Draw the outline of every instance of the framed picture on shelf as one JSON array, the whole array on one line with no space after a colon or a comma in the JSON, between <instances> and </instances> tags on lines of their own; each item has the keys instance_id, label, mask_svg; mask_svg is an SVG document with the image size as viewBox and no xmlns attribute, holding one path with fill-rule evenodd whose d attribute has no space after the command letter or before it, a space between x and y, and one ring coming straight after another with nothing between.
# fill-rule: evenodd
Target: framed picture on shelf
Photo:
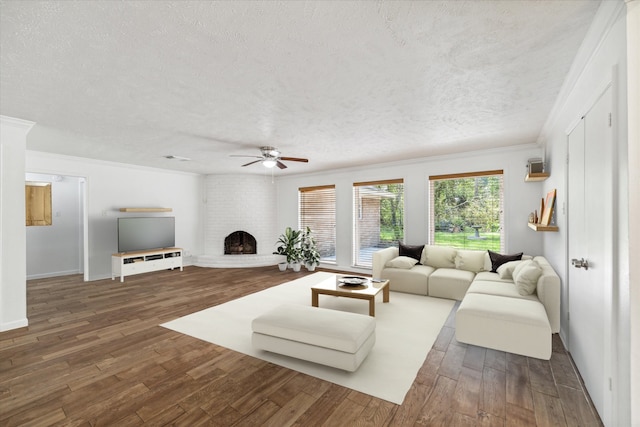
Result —
<instances>
[{"instance_id":1,"label":"framed picture on shelf","mask_svg":"<svg viewBox=\"0 0 640 427\"><path fill-rule=\"evenodd\" d=\"M549 225L552 217L555 202L556 194L556 188L547 193L546 198L544 202L544 211L541 215L540 223L545 226Z\"/></svg>"}]
</instances>

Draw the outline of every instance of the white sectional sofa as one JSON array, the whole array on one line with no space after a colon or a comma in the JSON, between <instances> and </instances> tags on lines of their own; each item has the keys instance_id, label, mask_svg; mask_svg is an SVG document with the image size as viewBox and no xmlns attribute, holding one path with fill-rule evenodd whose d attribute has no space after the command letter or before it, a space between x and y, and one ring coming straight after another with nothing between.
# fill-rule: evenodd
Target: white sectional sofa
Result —
<instances>
[{"instance_id":1,"label":"white sectional sofa","mask_svg":"<svg viewBox=\"0 0 640 427\"><path fill-rule=\"evenodd\" d=\"M551 357L551 346L552 334L560 331L560 278L544 257L522 256L522 260L512 260L518 255L506 256L485 251L465 250L439 246L399 246L376 251L373 255L373 278L389 279L391 290L462 301L456 314L456 339L461 342L547 360Z\"/></svg>"}]
</instances>

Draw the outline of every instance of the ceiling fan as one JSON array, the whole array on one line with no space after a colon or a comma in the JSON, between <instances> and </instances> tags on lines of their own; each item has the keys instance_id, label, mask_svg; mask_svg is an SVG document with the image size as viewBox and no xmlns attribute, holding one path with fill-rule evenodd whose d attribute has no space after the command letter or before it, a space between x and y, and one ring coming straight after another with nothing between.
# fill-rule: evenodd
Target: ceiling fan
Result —
<instances>
[{"instance_id":1,"label":"ceiling fan","mask_svg":"<svg viewBox=\"0 0 640 427\"><path fill-rule=\"evenodd\" d=\"M230 157L250 157L259 159L242 165L243 167L251 165L257 163L261 162L265 167L270 168L277 166L281 169L288 168L282 161L308 162L308 159L303 158L287 157L283 157L278 149L270 146L264 146L260 148L262 155L260 156L232 155Z\"/></svg>"}]
</instances>

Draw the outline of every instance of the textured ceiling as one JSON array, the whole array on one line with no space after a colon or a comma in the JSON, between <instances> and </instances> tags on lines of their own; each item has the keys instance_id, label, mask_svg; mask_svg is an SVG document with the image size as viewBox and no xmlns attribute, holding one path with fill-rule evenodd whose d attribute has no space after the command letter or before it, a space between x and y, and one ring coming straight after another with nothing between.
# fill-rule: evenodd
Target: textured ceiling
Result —
<instances>
[{"instance_id":1,"label":"textured ceiling","mask_svg":"<svg viewBox=\"0 0 640 427\"><path fill-rule=\"evenodd\" d=\"M28 149L200 173L265 173L261 164L240 168L251 159L233 158L229 155L259 155L257 147L268 144L279 148L284 156L309 157L310 163L288 163L289 168L275 174L299 173L535 142L599 5L595 0L547 1L193 1L0 1L0 114L37 122L28 138ZM193 158L188 162L164 159L165 154Z\"/></svg>"}]
</instances>

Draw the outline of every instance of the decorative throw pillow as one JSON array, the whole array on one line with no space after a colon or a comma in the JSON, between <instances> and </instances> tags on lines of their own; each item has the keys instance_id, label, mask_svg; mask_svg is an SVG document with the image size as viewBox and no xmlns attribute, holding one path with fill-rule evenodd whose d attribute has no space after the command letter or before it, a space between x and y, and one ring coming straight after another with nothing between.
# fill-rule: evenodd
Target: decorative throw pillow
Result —
<instances>
[{"instance_id":1,"label":"decorative throw pillow","mask_svg":"<svg viewBox=\"0 0 640 427\"><path fill-rule=\"evenodd\" d=\"M516 288L520 295L530 295L534 293L536 289L538 279L542 274L542 270L536 262L532 260L526 260L528 261L523 261L513 270L513 276Z\"/></svg>"},{"instance_id":2,"label":"decorative throw pillow","mask_svg":"<svg viewBox=\"0 0 640 427\"><path fill-rule=\"evenodd\" d=\"M505 263L498 267L497 272L498 273L500 278L506 280L514 279L513 278L513 273L515 269L519 264L523 262L524 261L512 261Z\"/></svg>"},{"instance_id":3,"label":"decorative throw pillow","mask_svg":"<svg viewBox=\"0 0 640 427\"><path fill-rule=\"evenodd\" d=\"M422 254L425 245L405 245L399 242L399 256L405 256L413 258L419 261L421 260Z\"/></svg>"},{"instance_id":4,"label":"decorative throw pillow","mask_svg":"<svg viewBox=\"0 0 640 427\"><path fill-rule=\"evenodd\" d=\"M455 265L457 269L462 270L478 273L484 269L484 262L485 254L483 251L473 250L458 250L455 259Z\"/></svg>"},{"instance_id":5,"label":"decorative throw pillow","mask_svg":"<svg viewBox=\"0 0 640 427\"><path fill-rule=\"evenodd\" d=\"M395 268L410 269L419 262L414 258L406 256L399 256L387 262L385 267Z\"/></svg>"},{"instance_id":6,"label":"decorative throw pillow","mask_svg":"<svg viewBox=\"0 0 640 427\"><path fill-rule=\"evenodd\" d=\"M491 260L491 272L497 272L498 267L507 262L521 260L523 254L522 252L517 254L509 255L505 255L493 252L489 250L488 253Z\"/></svg>"}]
</instances>

